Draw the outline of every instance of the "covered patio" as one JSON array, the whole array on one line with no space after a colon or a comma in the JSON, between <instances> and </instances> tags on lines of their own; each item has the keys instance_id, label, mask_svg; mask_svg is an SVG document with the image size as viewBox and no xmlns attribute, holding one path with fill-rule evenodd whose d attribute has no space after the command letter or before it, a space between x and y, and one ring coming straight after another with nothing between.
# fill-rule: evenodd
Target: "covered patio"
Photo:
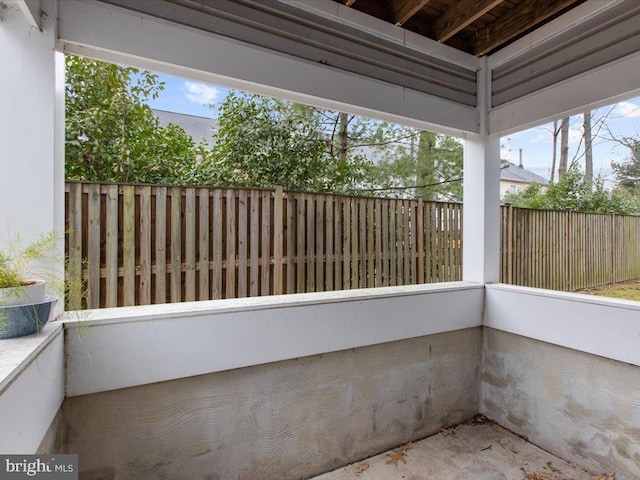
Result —
<instances>
[{"instance_id":1,"label":"covered patio","mask_svg":"<svg viewBox=\"0 0 640 480\"><path fill-rule=\"evenodd\" d=\"M402 27L426 2L393 2L397 16L392 23L334 1L279 0L275 2L187 0L0 0L0 119L1 171L0 238L6 240L15 231L27 240L64 227L64 53L73 53L455 135L464 138L463 282L94 310L81 315L67 314L36 336L0 341L0 453L78 453L81 479L186 478L190 479L309 478L430 436L481 414L544 450L591 473L615 472L617 480L640 478L640 303L499 284L499 137L548 121L635 96L640 90L640 9L633 0L588 0L584 2L509 2L544 9L546 4L563 4L540 25L531 23L507 44L480 43L460 49Z\"/></svg>"}]
</instances>

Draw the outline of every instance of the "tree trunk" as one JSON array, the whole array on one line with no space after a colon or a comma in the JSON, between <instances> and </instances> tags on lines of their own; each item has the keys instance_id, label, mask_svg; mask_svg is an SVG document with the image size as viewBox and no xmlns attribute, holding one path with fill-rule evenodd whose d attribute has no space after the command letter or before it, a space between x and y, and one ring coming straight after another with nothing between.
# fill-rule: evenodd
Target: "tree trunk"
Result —
<instances>
[{"instance_id":1,"label":"tree trunk","mask_svg":"<svg viewBox=\"0 0 640 480\"><path fill-rule=\"evenodd\" d=\"M348 143L348 125L349 121L347 113L340 112L338 122L339 122L338 141L338 154L339 162L344 165L347 159Z\"/></svg>"},{"instance_id":2,"label":"tree trunk","mask_svg":"<svg viewBox=\"0 0 640 480\"><path fill-rule=\"evenodd\" d=\"M583 128L584 126L585 148L585 179L589 184L593 184L593 167L592 144L591 119L591 111L584 112L584 121Z\"/></svg>"},{"instance_id":3,"label":"tree trunk","mask_svg":"<svg viewBox=\"0 0 640 480\"><path fill-rule=\"evenodd\" d=\"M550 177L550 184L554 184L554 178L556 166L557 154L557 139L559 131L558 128L558 121L556 120L553 124L553 146L552 161Z\"/></svg>"},{"instance_id":4,"label":"tree trunk","mask_svg":"<svg viewBox=\"0 0 640 480\"><path fill-rule=\"evenodd\" d=\"M561 148L560 151L560 159L558 171L558 181L562 180L562 177L567 170L568 166L568 152L569 148L568 146L569 124L569 118L563 118L561 122L560 137Z\"/></svg>"}]
</instances>

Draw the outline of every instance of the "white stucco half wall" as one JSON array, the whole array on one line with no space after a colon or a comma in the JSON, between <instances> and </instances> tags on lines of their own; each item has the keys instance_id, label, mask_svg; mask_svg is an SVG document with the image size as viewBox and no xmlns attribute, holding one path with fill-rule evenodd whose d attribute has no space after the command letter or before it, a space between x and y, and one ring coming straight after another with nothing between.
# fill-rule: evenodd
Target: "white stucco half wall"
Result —
<instances>
[{"instance_id":1,"label":"white stucco half wall","mask_svg":"<svg viewBox=\"0 0 640 480\"><path fill-rule=\"evenodd\" d=\"M628 301L581 294L507 285L486 285L484 322L485 326L604 357L640 366L640 302Z\"/></svg>"},{"instance_id":2,"label":"white stucco half wall","mask_svg":"<svg viewBox=\"0 0 640 480\"><path fill-rule=\"evenodd\" d=\"M483 285L455 282L450 283L251 298L97 310L89 312L87 318L66 322L67 396L74 396L204 374L278 361L480 326L482 322Z\"/></svg>"}]
</instances>

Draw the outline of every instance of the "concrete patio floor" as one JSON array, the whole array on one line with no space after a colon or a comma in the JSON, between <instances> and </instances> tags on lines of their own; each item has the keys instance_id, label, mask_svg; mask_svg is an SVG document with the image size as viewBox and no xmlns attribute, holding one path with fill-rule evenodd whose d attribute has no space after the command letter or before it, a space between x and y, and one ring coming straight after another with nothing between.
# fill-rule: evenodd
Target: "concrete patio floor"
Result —
<instances>
[{"instance_id":1,"label":"concrete patio floor","mask_svg":"<svg viewBox=\"0 0 640 480\"><path fill-rule=\"evenodd\" d=\"M600 473L592 474L577 466L552 455L492 422L480 423L470 422L445 431L418 442L407 445L317 477L314 480L452 480L512 480L516 479L545 480L594 480Z\"/></svg>"}]
</instances>

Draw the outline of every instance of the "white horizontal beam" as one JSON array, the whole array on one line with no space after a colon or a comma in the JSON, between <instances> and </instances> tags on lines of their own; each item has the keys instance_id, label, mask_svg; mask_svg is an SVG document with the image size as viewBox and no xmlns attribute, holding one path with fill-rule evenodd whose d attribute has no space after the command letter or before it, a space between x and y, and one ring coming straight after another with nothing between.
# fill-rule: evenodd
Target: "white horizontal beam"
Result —
<instances>
[{"instance_id":1,"label":"white horizontal beam","mask_svg":"<svg viewBox=\"0 0 640 480\"><path fill-rule=\"evenodd\" d=\"M98 310L89 312L88 319L67 322L67 397L192 376L428 335L482 326L483 285L459 283L412 286L200 302Z\"/></svg>"},{"instance_id":2,"label":"white horizontal beam","mask_svg":"<svg viewBox=\"0 0 640 480\"><path fill-rule=\"evenodd\" d=\"M507 285L485 285L485 326L615 360L640 366L640 302L611 299L586 295Z\"/></svg>"},{"instance_id":3,"label":"white horizontal beam","mask_svg":"<svg viewBox=\"0 0 640 480\"><path fill-rule=\"evenodd\" d=\"M640 52L607 64L599 68L577 76L492 109L489 114L490 130L491 135L504 135L540 125L559 118L581 113L588 109L594 109L637 96L640 92L640 78L637 74L640 69Z\"/></svg>"},{"instance_id":4,"label":"white horizontal beam","mask_svg":"<svg viewBox=\"0 0 640 480\"><path fill-rule=\"evenodd\" d=\"M132 65L164 73L295 101L406 124L416 127L459 136L465 132L478 133L477 112L475 108L377 80L343 71L324 65L294 58L256 46L242 43L214 34L198 30L112 6L86 1L69 0L59 3L59 47L68 53L84 55L108 61Z\"/></svg>"}]
</instances>

